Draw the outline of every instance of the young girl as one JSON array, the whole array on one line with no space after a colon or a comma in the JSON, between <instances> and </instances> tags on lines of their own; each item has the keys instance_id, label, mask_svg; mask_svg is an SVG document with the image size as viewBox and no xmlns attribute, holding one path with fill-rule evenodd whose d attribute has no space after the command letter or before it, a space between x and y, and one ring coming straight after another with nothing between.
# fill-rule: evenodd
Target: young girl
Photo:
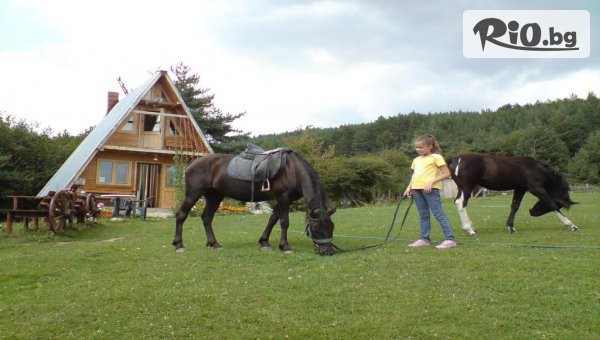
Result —
<instances>
[{"instance_id":1,"label":"young girl","mask_svg":"<svg viewBox=\"0 0 600 340\"><path fill-rule=\"evenodd\" d=\"M423 247L431 245L430 234L431 229L430 220L430 210L440 225L446 239L440 244L435 247L439 249L451 248L456 246L455 238L450 225L449 220L442 209L440 196L439 192L442 186L442 180L450 177L450 172L444 158L440 155L441 150L434 136L430 135L423 135L415 140L415 148L419 156L414 159L411 167L414 171L411 181L405 192L405 195L412 195L418 210L420 225L420 239L408 245L411 247Z\"/></svg>"}]
</instances>

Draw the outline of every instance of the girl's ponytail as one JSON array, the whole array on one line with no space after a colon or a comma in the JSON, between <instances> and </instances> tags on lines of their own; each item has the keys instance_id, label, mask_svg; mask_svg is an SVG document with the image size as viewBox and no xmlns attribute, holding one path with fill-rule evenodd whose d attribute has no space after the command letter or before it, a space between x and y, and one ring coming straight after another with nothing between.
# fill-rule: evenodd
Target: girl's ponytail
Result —
<instances>
[{"instance_id":1,"label":"girl's ponytail","mask_svg":"<svg viewBox=\"0 0 600 340\"><path fill-rule=\"evenodd\" d=\"M432 146L432 153L442 154L442 150L434 136L430 134L426 134L421 136L416 139L415 138L415 142L422 142L428 145Z\"/></svg>"}]
</instances>

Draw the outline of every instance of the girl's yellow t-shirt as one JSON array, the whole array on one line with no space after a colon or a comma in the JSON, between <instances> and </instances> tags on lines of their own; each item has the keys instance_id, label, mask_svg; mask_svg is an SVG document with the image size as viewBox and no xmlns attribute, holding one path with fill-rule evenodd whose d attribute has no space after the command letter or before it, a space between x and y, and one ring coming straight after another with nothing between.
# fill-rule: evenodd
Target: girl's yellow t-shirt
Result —
<instances>
[{"instance_id":1,"label":"girl's yellow t-shirt","mask_svg":"<svg viewBox=\"0 0 600 340\"><path fill-rule=\"evenodd\" d=\"M424 189L425 185L435 179L440 174L440 167L444 166L446 163L443 156L434 153L427 156L420 156L415 158L412 163L411 167L414 171L411 188L414 189ZM434 188L442 189L442 182L438 181L432 186Z\"/></svg>"}]
</instances>

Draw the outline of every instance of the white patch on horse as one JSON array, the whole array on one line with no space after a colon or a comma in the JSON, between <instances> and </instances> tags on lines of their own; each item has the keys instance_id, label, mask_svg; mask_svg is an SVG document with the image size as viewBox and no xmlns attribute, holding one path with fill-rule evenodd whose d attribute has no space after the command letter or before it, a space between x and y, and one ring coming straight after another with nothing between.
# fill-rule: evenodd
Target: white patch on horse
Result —
<instances>
[{"instance_id":1,"label":"white patch on horse","mask_svg":"<svg viewBox=\"0 0 600 340\"><path fill-rule=\"evenodd\" d=\"M563 224L572 231L574 231L578 230L578 227L573 224L569 219L560 212L559 211L555 211L556 216L560 219Z\"/></svg>"},{"instance_id":2,"label":"white patch on horse","mask_svg":"<svg viewBox=\"0 0 600 340\"><path fill-rule=\"evenodd\" d=\"M463 203L464 203L464 192L461 191L461 195L455 200L455 204L457 208L461 222L462 226L462 229L468 233L469 235L473 235L477 233L473 230L473 224L468 215L466 208Z\"/></svg>"},{"instance_id":3,"label":"white patch on horse","mask_svg":"<svg viewBox=\"0 0 600 340\"><path fill-rule=\"evenodd\" d=\"M458 176L459 174L459 170L461 159L460 157L458 160L457 168L456 166L455 172L455 176Z\"/></svg>"}]
</instances>

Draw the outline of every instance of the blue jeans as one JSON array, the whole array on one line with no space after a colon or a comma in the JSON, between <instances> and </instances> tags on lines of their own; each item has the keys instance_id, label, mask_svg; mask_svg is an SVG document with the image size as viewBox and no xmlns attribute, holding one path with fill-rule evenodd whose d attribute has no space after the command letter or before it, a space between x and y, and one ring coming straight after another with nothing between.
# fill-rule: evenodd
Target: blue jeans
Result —
<instances>
[{"instance_id":1,"label":"blue jeans","mask_svg":"<svg viewBox=\"0 0 600 340\"><path fill-rule=\"evenodd\" d=\"M439 189L432 189L431 193L426 193L423 189L413 189L412 194L419 213L420 231L420 239L425 241L430 242L430 234L431 230L430 217L430 210L440 225L446 240L454 240L455 238L451 226L447 217L442 209Z\"/></svg>"}]
</instances>

